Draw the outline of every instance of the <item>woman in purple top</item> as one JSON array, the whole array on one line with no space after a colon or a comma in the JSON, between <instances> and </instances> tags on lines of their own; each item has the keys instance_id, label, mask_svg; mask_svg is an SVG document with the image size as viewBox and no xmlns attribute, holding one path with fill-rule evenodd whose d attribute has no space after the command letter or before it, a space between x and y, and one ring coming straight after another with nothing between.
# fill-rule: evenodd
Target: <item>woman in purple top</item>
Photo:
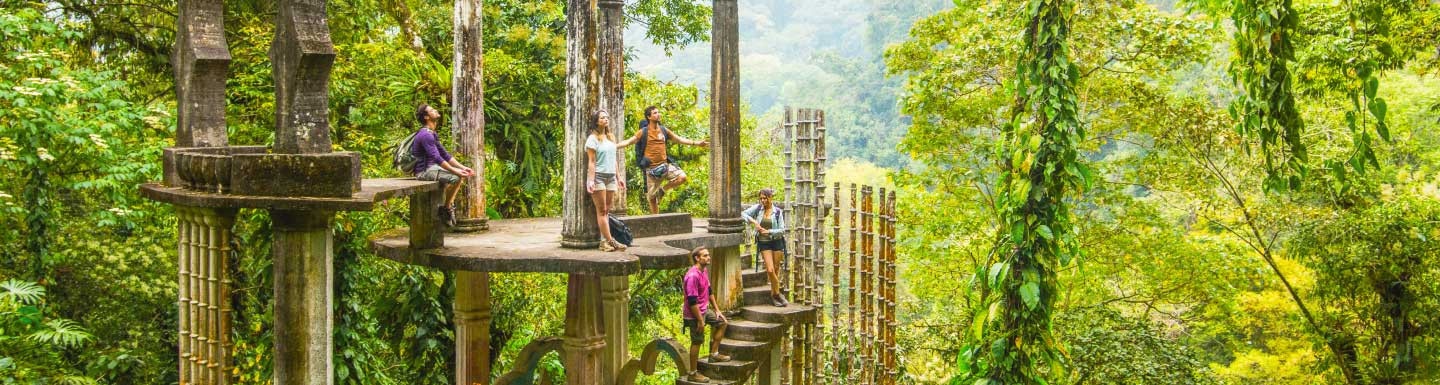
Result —
<instances>
[{"instance_id":1,"label":"woman in purple top","mask_svg":"<svg viewBox=\"0 0 1440 385\"><path fill-rule=\"evenodd\" d=\"M440 218L449 226L455 226L453 202L462 184L461 177L475 176L474 171L454 159L439 143L435 132L440 116L439 112L426 104L421 104L414 115L421 126L414 138L411 150L417 161L415 168L412 172L419 180L439 181L444 186L445 204L438 208Z\"/></svg>"}]
</instances>

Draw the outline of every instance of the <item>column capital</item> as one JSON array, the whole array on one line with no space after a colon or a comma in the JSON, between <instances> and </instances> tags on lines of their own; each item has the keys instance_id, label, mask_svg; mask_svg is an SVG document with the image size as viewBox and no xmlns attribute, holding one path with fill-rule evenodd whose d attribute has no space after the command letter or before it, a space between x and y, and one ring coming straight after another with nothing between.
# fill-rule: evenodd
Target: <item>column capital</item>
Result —
<instances>
[{"instance_id":1,"label":"column capital","mask_svg":"<svg viewBox=\"0 0 1440 385\"><path fill-rule=\"evenodd\" d=\"M598 0L598 5L603 8L607 7L618 8L623 8L624 4L625 4L624 0ZM731 0L729 1L735 1Z\"/></svg>"}]
</instances>

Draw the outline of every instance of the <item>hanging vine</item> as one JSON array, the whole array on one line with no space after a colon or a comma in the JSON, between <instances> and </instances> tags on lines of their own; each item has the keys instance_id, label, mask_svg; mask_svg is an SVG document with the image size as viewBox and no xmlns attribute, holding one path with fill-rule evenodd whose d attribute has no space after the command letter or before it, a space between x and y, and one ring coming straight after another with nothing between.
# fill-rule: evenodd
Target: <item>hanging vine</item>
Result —
<instances>
[{"instance_id":1,"label":"hanging vine","mask_svg":"<svg viewBox=\"0 0 1440 385\"><path fill-rule=\"evenodd\" d=\"M982 299L974 314L971 343L963 351L961 377L978 385L1045 384L1045 373L1058 374L1063 361L1062 347L1057 344L1051 330L1053 307L1059 288L1056 271L1079 255L1072 217L1064 200L1068 189L1084 190L1090 179L1090 170L1077 160L1076 143L1086 135L1078 119L1075 86L1080 74L1070 55L1068 42L1073 3L1063 0L1029 0L1022 13L1025 24L1022 54L1017 63L1017 73L1009 86L1016 98L1010 121L1003 127L1003 139L996 144L997 157L1002 163L1001 191L995 206L1001 228L998 245L992 253L991 264L977 268L974 281L981 283Z\"/></svg>"},{"instance_id":2,"label":"hanging vine","mask_svg":"<svg viewBox=\"0 0 1440 385\"><path fill-rule=\"evenodd\" d=\"M1290 64L1295 61L1295 51L1292 39L1298 27L1298 16L1290 0L1235 0L1231 16L1235 26L1234 41L1236 55L1230 64L1230 72L1237 86L1243 90L1238 100L1231 105L1230 114L1237 122L1237 131L1244 135L1258 137L1267 175L1264 181L1266 190L1294 189L1299 187L1302 175L1306 172L1307 150L1301 136L1304 126L1295 102Z\"/></svg>"}]
</instances>

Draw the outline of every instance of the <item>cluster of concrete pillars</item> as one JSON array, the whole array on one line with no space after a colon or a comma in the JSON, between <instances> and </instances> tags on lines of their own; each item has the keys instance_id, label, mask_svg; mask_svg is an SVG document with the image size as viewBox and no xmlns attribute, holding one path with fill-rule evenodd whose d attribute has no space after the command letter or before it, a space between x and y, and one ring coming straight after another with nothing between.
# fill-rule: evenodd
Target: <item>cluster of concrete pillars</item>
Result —
<instances>
[{"instance_id":1,"label":"cluster of concrete pillars","mask_svg":"<svg viewBox=\"0 0 1440 385\"><path fill-rule=\"evenodd\" d=\"M229 332L231 317L229 267L231 227L235 218L235 209L214 209L177 206L179 257L178 335L180 359L179 375L181 383L227 384L229 364Z\"/></svg>"}]
</instances>

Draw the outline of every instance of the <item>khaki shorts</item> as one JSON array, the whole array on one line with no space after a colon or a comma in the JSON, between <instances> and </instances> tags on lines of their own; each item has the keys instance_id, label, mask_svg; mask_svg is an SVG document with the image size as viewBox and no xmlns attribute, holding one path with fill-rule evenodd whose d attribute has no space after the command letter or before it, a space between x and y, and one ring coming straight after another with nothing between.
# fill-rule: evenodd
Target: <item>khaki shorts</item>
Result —
<instances>
[{"instance_id":1,"label":"khaki shorts","mask_svg":"<svg viewBox=\"0 0 1440 385\"><path fill-rule=\"evenodd\" d=\"M438 181L445 185L449 185L457 182L461 179L459 176L444 169L438 165L431 165L424 171L416 176L417 180L434 181Z\"/></svg>"},{"instance_id":2,"label":"khaki shorts","mask_svg":"<svg viewBox=\"0 0 1440 385\"><path fill-rule=\"evenodd\" d=\"M618 184L615 173L601 173L597 172L593 182L595 191L618 191Z\"/></svg>"},{"instance_id":3,"label":"khaki shorts","mask_svg":"<svg viewBox=\"0 0 1440 385\"><path fill-rule=\"evenodd\" d=\"M674 181L682 177L686 176L685 172L672 164L668 163L653 167L645 172L647 180L647 196L656 196L663 188L664 184Z\"/></svg>"},{"instance_id":4,"label":"khaki shorts","mask_svg":"<svg viewBox=\"0 0 1440 385\"><path fill-rule=\"evenodd\" d=\"M692 345L701 345L704 341L704 330L699 324L701 320L691 319L684 319L682 329L687 329L690 331L689 336ZM721 321L714 308L712 303L712 306L707 308L702 316L704 323L711 326L712 330L725 323Z\"/></svg>"}]
</instances>

